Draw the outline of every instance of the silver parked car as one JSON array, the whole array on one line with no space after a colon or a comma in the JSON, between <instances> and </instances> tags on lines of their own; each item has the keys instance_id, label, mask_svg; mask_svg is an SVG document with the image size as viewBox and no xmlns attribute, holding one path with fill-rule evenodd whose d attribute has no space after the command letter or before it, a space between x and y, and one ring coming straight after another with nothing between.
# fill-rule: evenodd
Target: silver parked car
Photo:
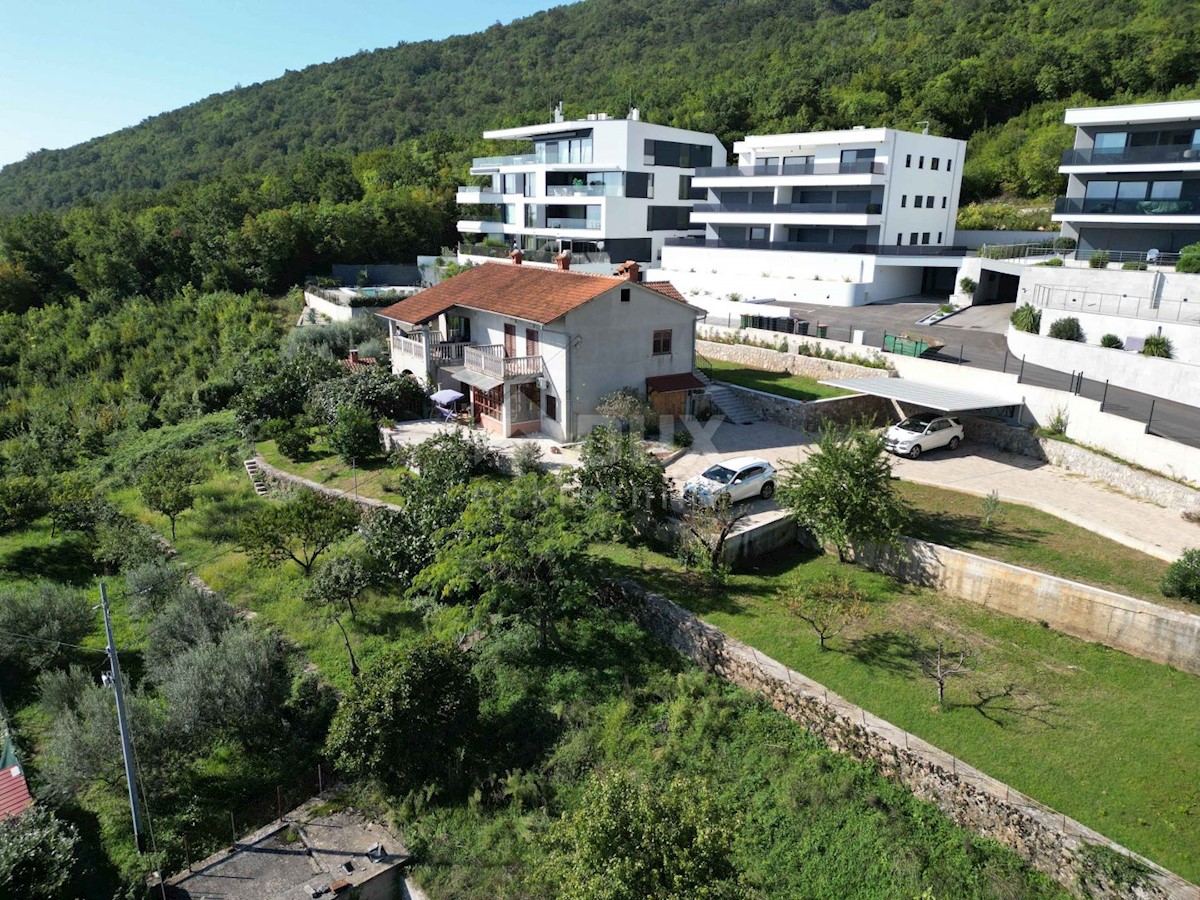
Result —
<instances>
[{"instance_id":1,"label":"silver parked car","mask_svg":"<svg viewBox=\"0 0 1200 900\"><path fill-rule=\"evenodd\" d=\"M713 507L721 495L728 494L732 503L757 497L768 499L774 496L776 485L776 469L764 459L746 456L728 459L712 466L702 474L689 479L684 485L683 496L685 501Z\"/></svg>"},{"instance_id":2,"label":"silver parked car","mask_svg":"<svg viewBox=\"0 0 1200 900\"><path fill-rule=\"evenodd\" d=\"M885 435L886 447L889 451L915 459L928 450L947 447L951 450L956 450L963 438L964 430L962 424L957 418L933 413L923 413L908 418L890 428Z\"/></svg>"}]
</instances>

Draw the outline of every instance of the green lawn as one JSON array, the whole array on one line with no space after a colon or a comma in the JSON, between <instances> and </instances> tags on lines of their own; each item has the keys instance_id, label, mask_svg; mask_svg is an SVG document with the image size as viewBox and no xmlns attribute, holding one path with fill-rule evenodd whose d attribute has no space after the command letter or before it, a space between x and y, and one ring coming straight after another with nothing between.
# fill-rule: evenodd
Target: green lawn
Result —
<instances>
[{"instance_id":1,"label":"green lawn","mask_svg":"<svg viewBox=\"0 0 1200 900\"><path fill-rule=\"evenodd\" d=\"M902 481L895 482L897 489L914 514L905 534L1060 577L1200 614L1196 604L1163 598L1159 585L1169 564L1034 508L1003 502L1000 514L987 526L982 521L983 498L951 490Z\"/></svg>"},{"instance_id":2,"label":"green lawn","mask_svg":"<svg viewBox=\"0 0 1200 900\"><path fill-rule=\"evenodd\" d=\"M847 396L849 392L819 384L817 380L789 374L772 372L718 360L706 360L704 370L715 380L796 400L809 401L840 396Z\"/></svg>"},{"instance_id":3,"label":"green lawn","mask_svg":"<svg viewBox=\"0 0 1200 900\"><path fill-rule=\"evenodd\" d=\"M1042 627L843 564L828 556L782 555L767 565L731 576L725 586L713 589L680 570L674 561L651 552L606 545L602 550L617 572L653 587L733 635L897 725L1193 880L1200 879L1200 678L1075 639ZM825 578L834 572L849 578L869 598L867 616L830 641L831 650L820 652L815 634L779 601L780 590ZM919 660L931 634L948 630L958 633L976 650L973 672L947 686L947 708L938 709L934 683L920 674Z\"/></svg>"},{"instance_id":4,"label":"green lawn","mask_svg":"<svg viewBox=\"0 0 1200 900\"><path fill-rule=\"evenodd\" d=\"M261 442L256 445L257 451L265 461L271 465L328 487L352 493L357 489L360 496L397 503L401 498L389 491L389 487L410 474L406 468L390 466L385 456L355 468L344 462L330 450L322 438L317 438L305 458L299 461L292 461L279 452L274 440Z\"/></svg>"}]
</instances>

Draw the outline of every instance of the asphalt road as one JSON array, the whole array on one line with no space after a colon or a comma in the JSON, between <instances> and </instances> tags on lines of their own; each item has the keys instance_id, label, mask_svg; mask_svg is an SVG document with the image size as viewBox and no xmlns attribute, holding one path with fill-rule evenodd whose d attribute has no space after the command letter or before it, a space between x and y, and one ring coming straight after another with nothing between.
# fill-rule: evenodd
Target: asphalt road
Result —
<instances>
[{"instance_id":1,"label":"asphalt road","mask_svg":"<svg viewBox=\"0 0 1200 900\"><path fill-rule=\"evenodd\" d=\"M970 308L933 326L917 325L918 320L936 311L940 303L933 301L915 300L848 308L786 304L798 310L810 323L810 334L815 333L815 324L822 323L828 327L827 337L837 340L850 340L854 330L864 330L866 346L881 347L885 333L915 332L932 336L946 343L940 351L925 354L925 358L997 371L1020 373L1020 382L1079 394L1090 399L1104 402L1104 411L1149 425L1149 433L1195 447L1200 447L1200 408L1173 402L1105 384L1103 378L1091 377L1085 372L1081 381L1078 374L1031 365L1021 366L1021 360L1009 354L1004 333L1013 303ZM724 316L710 316L705 322L716 325L728 324Z\"/></svg>"}]
</instances>

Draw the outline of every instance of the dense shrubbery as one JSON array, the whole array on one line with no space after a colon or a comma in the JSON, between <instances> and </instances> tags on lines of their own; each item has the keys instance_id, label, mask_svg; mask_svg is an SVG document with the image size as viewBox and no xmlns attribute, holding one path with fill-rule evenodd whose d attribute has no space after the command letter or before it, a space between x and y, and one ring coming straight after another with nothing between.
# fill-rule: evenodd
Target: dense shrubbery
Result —
<instances>
[{"instance_id":1,"label":"dense shrubbery","mask_svg":"<svg viewBox=\"0 0 1200 900\"><path fill-rule=\"evenodd\" d=\"M1048 333L1049 337L1071 341L1084 341L1084 335L1078 319L1074 317L1065 317L1057 319L1051 323Z\"/></svg>"},{"instance_id":2,"label":"dense shrubbery","mask_svg":"<svg viewBox=\"0 0 1200 900\"><path fill-rule=\"evenodd\" d=\"M1029 333L1036 334L1040 333L1041 312L1030 304L1023 304L1015 309L1010 318L1011 323L1017 330Z\"/></svg>"},{"instance_id":3,"label":"dense shrubbery","mask_svg":"<svg viewBox=\"0 0 1200 900\"><path fill-rule=\"evenodd\" d=\"M1102 336L1100 340L1100 346L1105 348L1116 349L1124 349L1124 345L1122 340L1117 335L1109 333Z\"/></svg>"},{"instance_id":4,"label":"dense shrubbery","mask_svg":"<svg viewBox=\"0 0 1200 900\"><path fill-rule=\"evenodd\" d=\"M1168 359L1173 358L1173 345L1169 338L1163 335L1157 334L1150 335L1145 338L1142 354L1149 357L1164 358Z\"/></svg>"},{"instance_id":5,"label":"dense shrubbery","mask_svg":"<svg viewBox=\"0 0 1200 900\"><path fill-rule=\"evenodd\" d=\"M1184 246L1180 252L1180 257L1175 267L1177 272L1184 273L1200 273L1200 243Z\"/></svg>"},{"instance_id":6,"label":"dense shrubbery","mask_svg":"<svg viewBox=\"0 0 1200 900\"><path fill-rule=\"evenodd\" d=\"M1200 548L1192 548L1184 551L1180 558L1171 564L1163 580L1162 591L1165 596L1200 602Z\"/></svg>"}]
</instances>

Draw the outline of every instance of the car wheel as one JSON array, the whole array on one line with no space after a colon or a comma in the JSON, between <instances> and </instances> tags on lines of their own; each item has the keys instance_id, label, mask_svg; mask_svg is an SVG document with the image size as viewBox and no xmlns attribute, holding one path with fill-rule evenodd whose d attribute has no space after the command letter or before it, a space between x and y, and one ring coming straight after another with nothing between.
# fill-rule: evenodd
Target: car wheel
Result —
<instances>
[{"instance_id":1,"label":"car wheel","mask_svg":"<svg viewBox=\"0 0 1200 900\"><path fill-rule=\"evenodd\" d=\"M909 459L917 459L921 454L921 449L920 445L914 445L907 454Z\"/></svg>"},{"instance_id":2,"label":"car wheel","mask_svg":"<svg viewBox=\"0 0 1200 900\"><path fill-rule=\"evenodd\" d=\"M950 441L948 445L950 450L956 450L961 442L959 437L955 436Z\"/></svg>"},{"instance_id":3,"label":"car wheel","mask_svg":"<svg viewBox=\"0 0 1200 900\"><path fill-rule=\"evenodd\" d=\"M765 500L769 500L774 496L776 487L774 482L768 481L763 485L760 493L760 497Z\"/></svg>"}]
</instances>

